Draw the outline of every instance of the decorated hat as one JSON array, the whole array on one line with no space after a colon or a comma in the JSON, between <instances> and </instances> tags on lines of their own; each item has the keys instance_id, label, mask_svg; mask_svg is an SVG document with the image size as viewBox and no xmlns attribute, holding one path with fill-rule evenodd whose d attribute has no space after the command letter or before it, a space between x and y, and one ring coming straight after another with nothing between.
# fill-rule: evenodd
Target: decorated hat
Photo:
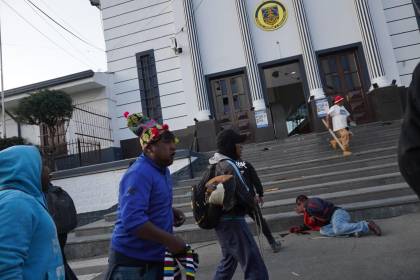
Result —
<instances>
[{"instance_id":1,"label":"decorated hat","mask_svg":"<svg viewBox=\"0 0 420 280\"><path fill-rule=\"evenodd\" d=\"M334 104L338 104L340 102L344 100L345 99L341 96L339 95L335 97L334 100Z\"/></svg>"},{"instance_id":2,"label":"decorated hat","mask_svg":"<svg viewBox=\"0 0 420 280\"><path fill-rule=\"evenodd\" d=\"M140 138L140 143L143 150L149 143L153 142L158 141L165 132L169 132L169 126L166 124L160 124L153 119L149 118L141 113L136 113L130 114L128 111L123 114L127 121L127 127L136 135ZM174 138L175 142L178 143L178 139Z\"/></svg>"}]
</instances>

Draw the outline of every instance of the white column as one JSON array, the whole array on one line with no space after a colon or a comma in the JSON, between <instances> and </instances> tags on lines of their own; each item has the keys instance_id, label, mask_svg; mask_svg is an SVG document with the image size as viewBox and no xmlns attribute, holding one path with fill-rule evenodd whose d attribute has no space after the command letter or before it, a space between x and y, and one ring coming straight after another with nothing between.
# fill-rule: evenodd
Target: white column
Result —
<instances>
[{"instance_id":1,"label":"white column","mask_svg":"<svg viewBox=\"0 0 420 280\"><path fill-rule=\"evenodd\" d=\"M209 99L204 76L203 71L201 58L198 38L197 35L197 30L195 21L194 10L192 0L183 0L184 11L185 15L188 38L194 77L195 88L196 92L198 106L198 110L197 119L201 121L209 120L210 112Z\"/></svg>"},{"instance_id":2,"label":"white column","mask_svg":"<svg viewBox=\"0 0 420 280\"><path fill-rule=\"evenodd\" d=\"M375 31L371 16L369 5L367 0L355 0L355 5L362 37L363 50L367 60L367 64L372 86L375 83L381 87L390 85L385 76L385 73L377 40Z\"/></svg>"},{"instance_id":3,"label":"white column","mask_svg":"<svg viewBox=\"0 0 420 280\"><path fill-rule=\"evenodd\" d=\"M248 15L246 8L246 1L242 0L236 0L236 6L241 34L242 42L244 50L245 56L247 73L250 85L250 88L253 105L255 111L264 110L266 109L263 93L260 74L258 68L256 60L255 52L253 46L251 34L249 27Z\"/></svg>"},{"instance_id":4,"label":"white column","mask_svg":"<svg viewBox=\"0 0 420 280\"><path fill-rule=\"evenodd\" d=\"M301 43L306 76L307 76L309 87L311 97L312 95L316 99L324 98L325 94L323 90L321 79L317 62L313 47L308 24L305 10L303 0L293 0L293 5L296 17L297 24Z\"/></svg>"}]
</instances>

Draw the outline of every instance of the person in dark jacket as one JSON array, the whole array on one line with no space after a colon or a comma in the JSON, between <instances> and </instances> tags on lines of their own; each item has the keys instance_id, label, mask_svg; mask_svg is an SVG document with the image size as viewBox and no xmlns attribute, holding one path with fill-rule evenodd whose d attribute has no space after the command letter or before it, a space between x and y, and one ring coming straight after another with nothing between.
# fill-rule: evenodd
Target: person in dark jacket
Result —
<instances>
[{"instance_id":1,"label":"person in dark jacket","mask_svg":"<svg viewBox=\"0 0 420 280\"><path fill-rule=\"evenodd\" d=\"M60 225L55 219L53 214L51 210L51 206L50 203L53 202L49 199L52 192L56 191L57 186L52 185L51 180L51 176L49 167L44 163L42 171L41 178L42 192L44 193L45 199L47 203L47 208L55 223L57 231L57 235L60 246L65 272L65 280L76 280L78 279L76 275L71 268L68 263L65 254L65 246L67 242L68 232L59 232Z\"/></svg>"},{"instance_id":2,"label":"person in dark jacket","mask_svg":"<svg viewBox=\"0 0 420 280\"><path fill-rule=\"evenodd\" d=\"M251 195L256 199L257 205L254 212L249 213L250 217L254 220L262 231L274 253L280 252L281 245L280 241L275 240L267 223L262 214L261 207L260 209L259 205L263 206L264 200L264 190L260 179L255 169L252 164L246 161L239 159L236 163L249 187ZM237 148L237 154L242 156L242 147L238 145Z\"/></svg>"},{"instance_id":3,"label":"person in dark jacket","mask_svg":"<svg viewBox=\"0 0 420 280\"><path fill-rule=\"evenodd\" d=\"M398 152L398 160L401 173L407 182L420 199L420 64L418 64L414 71L412 81L408 90L407 100L404 118L401 131Z\"/></svg>"},{"instance_id":4,"label":"person in dark jacket","mask_svg":"<svg viewBox=\"0 0 420 280\"><path fill-rule=\"evenodd\" d=\"M232 178L223 184L224 188L223 213L218 224L215 229L222 251L223 257L218 267L213 279L218 280L225 280L232 279L238 264L240 264L244 273L244 278L251 280L265 280L269 279L268 272L257 245L245 220L245 215L255 210L256 204L255 199L236 165L235 161L239 159L237 152L237 147L246 140L246 136L236 133L233 129L228 129L220 132L217 137L217 153L209 160L210 164L216 164L215 173L216 176L225 175L232 175Z\"/></svg>"},{"instance_id":5,"label":"person in dark jacket","mask_svg":"<svg viewBox=\"0 0 420 280\"><path fill-rule=\"evenodd\" d=\"M300 213L306 212L312 220L311 223L324 224L320 229L320 233L325 236L333 237L338 236L354 236L358 237L364 234L371 232L378 236L382 234L380 227L373 221L366 221L352 222L349 213L345 210L328 201L318 198L309 198L304 195L299 195L296 200L297 204L296 211Z\"/></svg>"}]
</instances>

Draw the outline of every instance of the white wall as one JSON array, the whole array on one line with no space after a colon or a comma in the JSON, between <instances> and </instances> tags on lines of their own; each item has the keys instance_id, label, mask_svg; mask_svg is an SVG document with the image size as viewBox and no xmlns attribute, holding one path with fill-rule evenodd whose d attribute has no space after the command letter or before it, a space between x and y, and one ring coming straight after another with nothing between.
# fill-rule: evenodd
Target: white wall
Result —
<instances>
[{"instance_id":1,"label":"white wall","mask_svg":"<svg viewBox=\"0 0 420 280\"><path fill-rule=\"evenodd\" d=\"M415 67L420 61L420 34L419 27L411 0L382 0L383 9L388 26L389 33L391 37L392 42L397 63L398 70L402 85L409 86L412 78L412 73Z\"/></svg>"},{"instance_id":2,"label":"white wall","mask_svg":"<svg viewBox=\"0 0 420 280\"><path fill-rule=\"evenodd\" d=\"M173 129L181 129L186 127L189 112L186 105L179 59L170 48L170 38L175 35L174 17L172 6L172 1L160 0L125 1L107 0L101 0L108 65L108 69L115 74L113 90L116 102L116 115L118 119L117 124L116 138L121 140L133 138L133 134L126 126L126 121L122 115L126 111L133 113L142 111L136 60L136 53L153 49L155 57L162 111L164 121Z\"/></svg>"}]
</instances>

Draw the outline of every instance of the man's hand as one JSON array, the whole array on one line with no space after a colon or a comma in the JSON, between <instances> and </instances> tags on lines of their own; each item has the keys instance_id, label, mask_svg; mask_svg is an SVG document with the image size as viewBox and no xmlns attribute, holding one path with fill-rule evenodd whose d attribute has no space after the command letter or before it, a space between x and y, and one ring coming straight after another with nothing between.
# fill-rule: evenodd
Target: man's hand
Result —
<instances>
[{"instance_id":1,"label":"man's hand","mask_svg":"<svg viewBox=\"0 0 420 280\"><path fill-rule=\"evenodd\" d=\"M298 233L302 232L302 230L300 226L294 226L293 228L292 226L289 230L290 233Z\"/></svg>"},{"instance_id":2,"label":"man's hand","mask_svg":"<svg viewBox=\"0 0 420 280\"><path fill-rule=\"evenodd\" d=\"M187 247L186 243L180 238L176 236L172 236L171 240L166 244L167 247L169 251L170 252L175 255L178 254L184 253L186 251Z\"/></svg>"},{"instance_id":3,"label":"man's hand","mask_svg":"<svg viewBox=\"0 0 420 280\"><path fill-rule=\"evenodd\" d=\"M185 215L181 210L174 208L173 207L174 223L173 225L176 227L179 227L184 224L184 223L186 219Z\"/></svg>"},{"instance_id":4,"label":"man's hand","mask_svg":"<svg viewBox=\"0 0 420 280\"><path fill-rule=\"evenodd\" d=\"M255 197L256 203L260 205L260 207L263 207L264 203L264 198L262 196L256 195Z\"/></svg>"}]
</instances>

